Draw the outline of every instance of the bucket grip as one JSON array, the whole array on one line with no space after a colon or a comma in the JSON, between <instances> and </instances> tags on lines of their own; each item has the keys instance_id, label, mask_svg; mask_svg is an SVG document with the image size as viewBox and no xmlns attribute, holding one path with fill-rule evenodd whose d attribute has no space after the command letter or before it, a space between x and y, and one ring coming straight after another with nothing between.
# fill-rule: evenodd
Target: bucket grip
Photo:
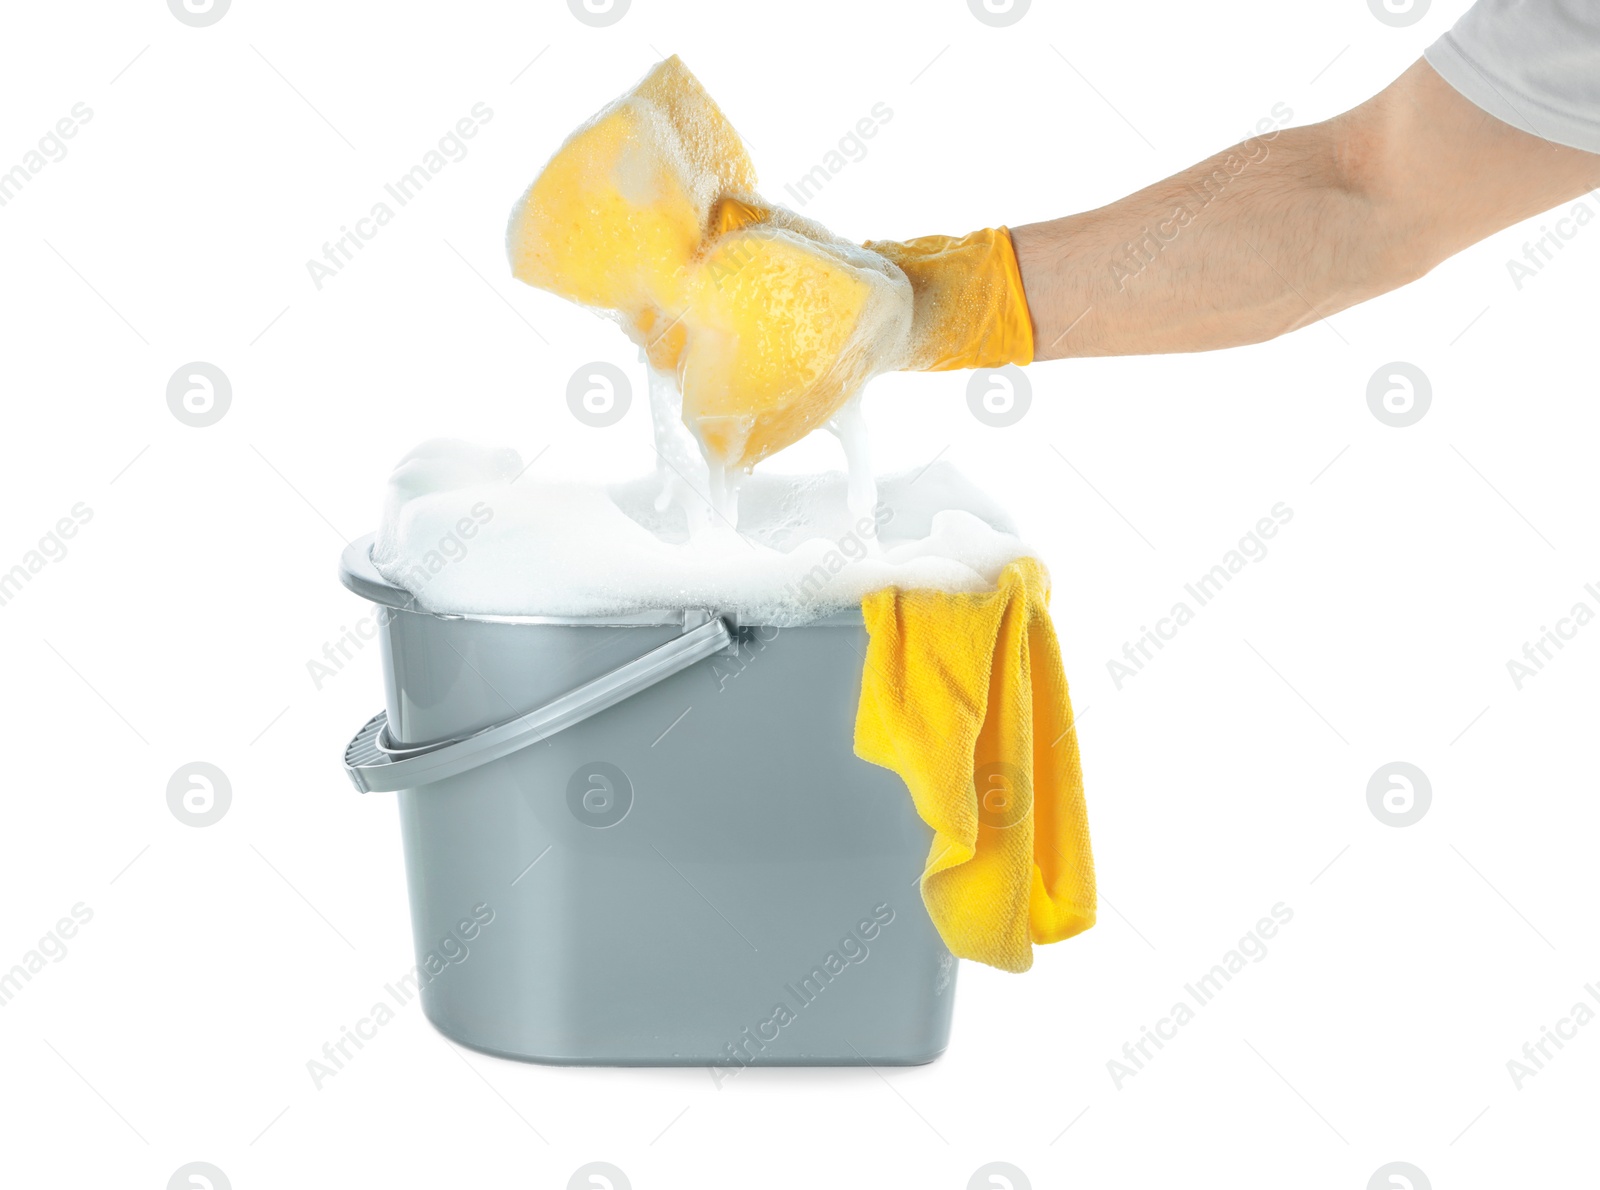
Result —
<instances>
[{"instance_id":1,"label":"bucket grip","mask_svg":"<svg viewBox=\"0 0 1600 1190\"><path fill-rule=\"evenodd\" d=\"M651 651L528 712L453 739L416 749L395 746L389 738L387 712L382 710L364 724L344 750L344 767L358 792L384 792L418 788L466 772L548 738L705 659L734 646L733 638L724 619L710 614L705 621Z\"/></svg>"}]
</instances>

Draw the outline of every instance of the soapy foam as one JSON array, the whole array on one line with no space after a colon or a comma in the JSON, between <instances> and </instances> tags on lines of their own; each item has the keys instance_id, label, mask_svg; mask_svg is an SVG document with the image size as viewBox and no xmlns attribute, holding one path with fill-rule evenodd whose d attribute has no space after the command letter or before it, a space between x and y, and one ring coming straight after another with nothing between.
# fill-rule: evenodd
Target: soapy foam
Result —
<instances>
[{"instance_id":1,"label":"soapy foam","mask_svg":"<svg viewBox=\"0 0 1600 1190\"><path fill-rule=\"evenodd\" d=\"M725 494L720 508L712 497L714 463L703 454L681 418L681 395L670 377L656 369L646 367L654 447L658 458L657 473L660 486L655 502L659 510L678 509L685 515L689 533L694 535L710 527L711 517L722 517L727 523L736 524L736 495L730 500Z\"/></svg>"},{"instance_id":2,"label":"soapy foam","mask_svg":"<svg viewBox=\"0 0 1600 1190\"><path fill-rule=\"evenodd\" d=\"M410 452L391 476L372 558L382 575L414 594L418 608L444 613L513 616L599 617L702 607L752 623L794 625L858 605L864 596L889 586L968 592L992 590L1006 564L1030 553L1001 509L946 463L880 480L876 507L864 515L852 510L846 477L836 472L808 476L752 475L742 485L736 530L710 514L696 527L690 504L659 505L659 475L608 486L541 480L524 473L517 452L437 439Z\"/></svg>"},{"instance_id":3,"label":"soapy foam","mask_svg":"<svg viewBox=\"0 0 1600 1190\"><path fill-rule=\"evenodd\" d=\"M849 510L858 516L869 514L877 502L877 488L871 472L868 431L859 395L843 405L828 426L840 442L845 453Z\"/></svg>"},{"instance_id":4,"label":"soapy foam","mask_svg":"<svg viewBox=\"0 0 1600 1190\"><path fill-rule=\"evenodd\" d=\"M1006 563L1027 552L1003 514L946 465L873 483L860 392L873 375L900 367L915 350L912 283L896 262L756 195L754 170L733 128L682 63L671 57L567 139L514 210L507 245L517 277L612 316L639 346L648 374L657 476L605 489L522 478L505 453L445 442L427 443L402 462L392 483L373 560L431 610L504 615L600 616L691 607L709 607L753 622L796 623L851 606L885 585L971 591L990 589ZM840 440L848 473L806 478L751 475L755 463L824 425ZM473 525L475 540L447 560L439 546L457 525Z\"/></svg>"},{"instance_id":5,"label":"soapy foam","mask_svg":"<svg viewBox=\"0 0 1600 1190\"><path fill-rule=\"evenodd\" d=\"M571 134L512 212L507 245L516 277L612 316L680 392L679 413L709 459L704 489L727 520L742 472L833 419L847 426L855 416L845 411L873 375L902 366L913 345L913 289L905 273L885 255L841 238L809 219L766 202L755 193L755 170L731 124L680 60L674 57L659 63L642 82ZM860 433L849 432L846 448L859 455Z\"/></svg>"}]
</instances>

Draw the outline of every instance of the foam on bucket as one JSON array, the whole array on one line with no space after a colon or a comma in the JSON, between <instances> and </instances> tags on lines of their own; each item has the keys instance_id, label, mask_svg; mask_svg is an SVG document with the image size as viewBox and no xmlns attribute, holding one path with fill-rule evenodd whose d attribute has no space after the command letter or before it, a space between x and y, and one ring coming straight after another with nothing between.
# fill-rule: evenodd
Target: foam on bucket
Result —
<instances>
[{"instance_id":1,"label":"foam on bucket","mask_svg":"<svg viewBox=\"0 0 1600 1190\"><path fill-rule=\"evenodd\" d=\"M387 579L411 591L421 609L452 614L587 617L700 607L738 616L747 623L794 625L858 605L866 594L891 586L970 592L992 589L1006 564L1030 553L1005 513L947 462L879 479L876 505L868 512L852 511L848 477L838 472L802 476L755 474L744 480L735 525L702 504L706 526L695 530L681 501L659 507L660 479L652 475L610 486L538 479L525 473L518 452L441 439L426 443L403 458L390 478L372 560Z\"/></svg>"}]
</instances>

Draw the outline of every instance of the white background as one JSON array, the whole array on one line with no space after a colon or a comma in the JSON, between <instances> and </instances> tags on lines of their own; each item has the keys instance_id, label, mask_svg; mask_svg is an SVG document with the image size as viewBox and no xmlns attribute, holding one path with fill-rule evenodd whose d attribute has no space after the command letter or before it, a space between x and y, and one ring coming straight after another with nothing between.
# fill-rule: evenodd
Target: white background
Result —
<instances>
[{"instance_id":1,"label":"white background","mask_svg":"<svg viewBox=\"0 0 1600 1190\"><path fill-rule=\"evenodd\" d=\"M333 573L343 540L374 528L383 477L412 444L440 433L517 446L550 474L638 475L653 464L644 402L607 431L580 425L562 400L568 376L591 359L638 367L612 326L510 280L501 242L509 206L568 131L669 53L680 53L747 138L767 192L776 198L879 101L894 118L805 211L858 240L1022 223L1103 204L1239 139L1280 101L1307 123L1352 107L1400 73L1466 6L1441 0L1418 25L1391 29L1359 2L1038 4L1013 28L987 28L961 3L742 5L641 0L612 28L586 27L560 2L448 5L237 1L217 25L186 28L160 2L8 5L0 48L0 169L10 168L80 101L94 117L0 212L6 341L0 569L9 569L78 501L94 518L1 612L10 796L0 851L0 969L18 961L79 901L94 918L0 1013L0 1179L9 1185L159 1188L186 1161L213 1161L236 1187L559 1186L585 1161L614 1162L636 1187L963 1186L983 1162L1012 1162L1034 1185L1362 1188L1385 1162L1410 1161L1443 1188L1574 1185L1592 1160L1600 1023L1586 1028L1518 1091L1505 1065L1600 980L1595 924L1593 729L1600 627L1590 626L1519 692L1505 663L1600 579L1594 531L1596 226L1518 292L1505 267L1544 220L1500 234L1400 292L1265 346L1200 356L1052 363L1032 368L1033 408L1013 429L987 428L967 411L964 374L886 376L867 404L880 469L916 468L942 452L1012 508L1055 576L1055 610L1077 706L1103 900L1101 924L1016 977L965 964L949 1053L924 1069L753 1071L717 1091L705 1070L551 1070L454 1050L411 1008L319 1092L305 1065L412 963L396 812L388 795L355 796L337 763L344 741L382 702L374 646L316 690L306 664L364 610ZM1105 665L1280 500L1295 512L1270 549L1120 691ZM1105 1066L1278 901L1295 916L1255 964L1120 1091ZM494 117L455 162L319 292L305 266L480 101ZM193 759L218 764L232 781L232 809L207 830L181 825L165 805L168 776ZM217 364L234 386L229 413L209 429L184 426L166 408L167 378L192 359ZM1368 811L1368 777L1394 759L1421 766L1434 789L1428 816L1398 830ZM1434 402L1419 424L1395 430L1368 411L1367 380L1394 359L1426 371ZM840 465L826 438L773 461L792 470Z\"/></svg>"}]
</instances>

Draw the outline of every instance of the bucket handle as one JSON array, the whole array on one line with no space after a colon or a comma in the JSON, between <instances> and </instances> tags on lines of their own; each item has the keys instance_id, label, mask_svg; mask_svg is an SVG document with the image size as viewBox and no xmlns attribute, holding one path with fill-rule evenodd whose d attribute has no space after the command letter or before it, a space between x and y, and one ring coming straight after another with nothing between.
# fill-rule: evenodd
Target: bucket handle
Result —
<instances>
[{"instance_id":1,"label":"bucket handle","mask_svg":"<svg viewBox=\"0 0 1600 1190\"><path fill-rule=\"evenodd\" d=\"M415 750L396 747L389 742L387 712L381 711L370 719L348 744L343 755L346 772L359 792L384 792L418 788L476 768L552 736L729 647L734 643L728 625L716 616L643 655L528 712L459 737Z\"/></svg>"}]
</instances>

